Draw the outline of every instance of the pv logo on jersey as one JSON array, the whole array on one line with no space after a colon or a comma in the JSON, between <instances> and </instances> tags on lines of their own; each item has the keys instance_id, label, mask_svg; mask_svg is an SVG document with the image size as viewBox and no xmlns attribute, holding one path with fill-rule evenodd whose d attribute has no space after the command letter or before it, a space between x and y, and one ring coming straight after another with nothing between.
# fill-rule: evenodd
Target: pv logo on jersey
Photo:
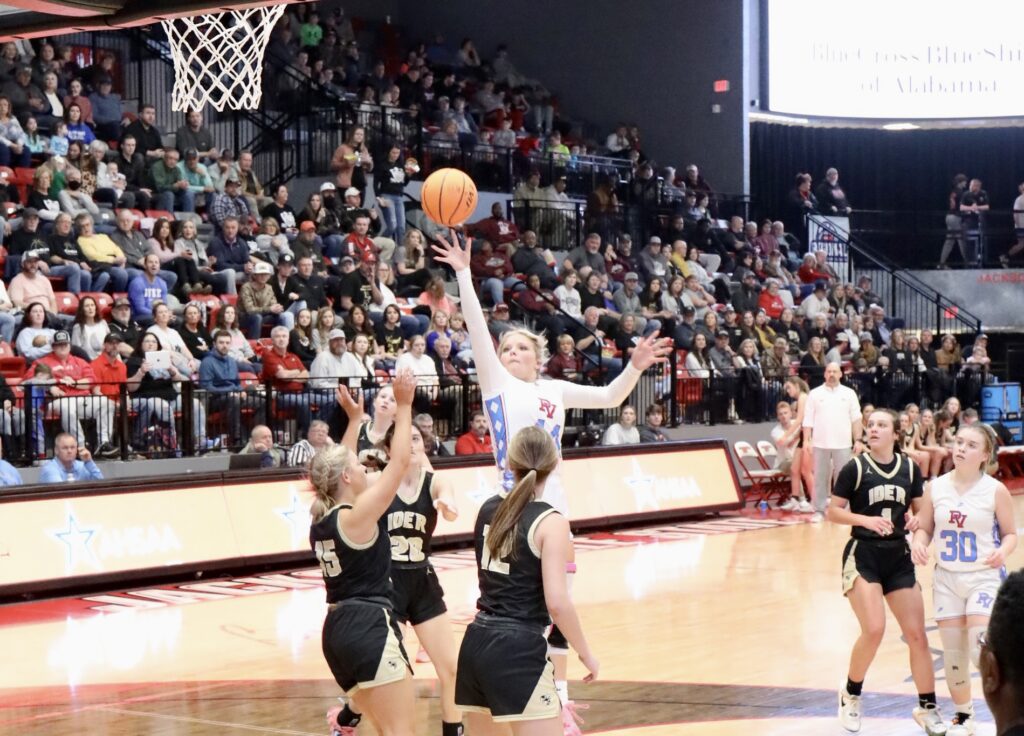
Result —
<instances>
[{"instance_id":1,"label":"pv logo on jersey","mask_svg":"<svg viewBox=\"0 0 1024 736\"><path fill-rule=\"evenodd\" d=\"M963 528L965 522L967 517L966 514L956 510L951 510L950 513L949 524L955 524L957 528Z\"/></svg>"}]
</instances>

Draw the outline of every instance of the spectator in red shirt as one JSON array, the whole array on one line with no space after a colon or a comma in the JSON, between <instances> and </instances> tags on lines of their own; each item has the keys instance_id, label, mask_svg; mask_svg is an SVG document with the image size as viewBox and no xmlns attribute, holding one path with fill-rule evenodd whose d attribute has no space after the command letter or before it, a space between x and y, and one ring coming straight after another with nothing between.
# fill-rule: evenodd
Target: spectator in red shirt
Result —
<instances>
[{"instance_id":1,"label":"spectator in red shirt","mask_svg":"<svg viewBox=\"0 0 1024 736\"><path fill-rule=\"evenodd\" d=\"M279 325L271 331L272 349L264 352L261 378L265 381L270 381L274 390L274 398L277 408L295 408L297 415L297 427L299 435L303 436L307 433L311 418L310 393L305 389L309 374L300 358L287 350L290 334L288 328Z\"/></svg>"},{"instance_id":2,"label":"spectator in red shirt","mask_svg":"<svg viewBox=\"0 0 1024 736\"><path fill-rule=\"evenodd\" d=\"M786 305L781 298L780 293L780 285L778 280L773 278L768 278L766 289L761 292L758 298L758 307L766 312L771 319L776 320L780 317L782 312Z\"/></svg>"},{"instance_id":3,"label":"spectator in red shirt","mask_svg":"<svg viewBox=\"0 0 1024 736\"><path fill-rule=\"evenodd\" d=\"M90 418L95 420L99 444L95 454L105 457L114 457L118 452L111 442L115 404L104 395L94 395L95 376L90 363L71 354L71 342L69 333L61 329L54 334L51 353L39 359L40 363L49 366L55 382L48 390L52 398L50 406L60 417L62 430L76 438L80 447L85 445L85 435L80 423L80 419Z\"/></svg>"},{"instance_id":4,"label":"spectator in red shirt","mask_svg":"<svg viewBox=\"0 0 1024 736\"><path fill-rule=\"evenodd\" d=\"M538 275L534 274L527 277L527 288L516 292L514 299L528 314L530 318L534 321L539 329L546 331L550 346L552 350L557 347L556 338L565 332L569 323L576 321L566 318L559 310L560 302L550 290L541 290L540 279Z\"/></svg>"},{"instance_id":5,"label":"spectator in red shirt","mask_svg":"<svg viewBox=\"0 0 1024 736\"><path fill-rule=\"evenodd\" d=\"M470 233L476 237L483 238L499 246L519 239L520 235L516 225L504 217L503 208L501 202L495 202L491 209L491 216L469 225Z\"/></svg>"},{"instance_id":6,"label":"spectator in red shirt","mask_svg":"<svg viewBox=\"0 0 1024 736\"><path fill-rule=\"evenodd\" d=\"M831 280L831 275L820 268L814 254L808 253L803 258L802 264L797 273L799 279L805 284L813 284L818 281L824 281L827 285Z\"/></svg>"},{"instance_id":7,"label":"spectator in red shirt","mask_svg":"<svg viewBox=\"0 0 1024 736\"><path fill-rule=\"evenodd\" d=\"M354 220L353 229L345 238L342 243L342 255L349 255L357 262L365 259L371 255L377 260L380 255L380 249L368 234L370 226L370 216L360 213Z\"/></svg>"},{"instance_id":8,"label":"spectator in red shirt","mask_svg":"<svg viewBox=\"0 0 1024 736\"><path fill-rule=\"evenodd\" d=\"M513 265L504 250L496 250L490 241L484 240L479 243L479 249L471 258L470 267L472 275L480 284L481 294L490 296L492 305L496 305L504 302L504 289L514 287L519 281L515 275Z\"/></svg>"},{"instance_id":9,"label":"spectator in red shirt","mask_svg":"<svg viewBox=\"0 0 1024 736\"><path fill-rule=\"evenodd\" d=\"M555 379L565 380L574 382L579 381L583 373L582 359L575 353L575 342L569 334L561 334L557 340L557 351L548 362L546 370L548 377Z\"/></svg>"},{"instance_id":10,"label":"spectator in red shirt","mask_svg":"<svg viewBox=\"0 0 1024 736\"><path fill-rule=\"evenodd\" d=\"M108 333L104 338L101 354L90 363L97 383L94 388L96 394L104 396L116 402L120 397L120 385L127 382L127 368L120 356L120 348L121 338L118 334Z\"/></svg>"},{"instance_id":11,"label":"spectator in red shirt","mask_svg":"<svg viewBox=\"0 0 1024 736\"><path fill-rule=\"evenodd\" d=\"M489 454L493 452L487 421L483 412L477 411L472 414L469 430L456 440L455 451L456 456L463 455Z\"/></svg>"}]
</instances>

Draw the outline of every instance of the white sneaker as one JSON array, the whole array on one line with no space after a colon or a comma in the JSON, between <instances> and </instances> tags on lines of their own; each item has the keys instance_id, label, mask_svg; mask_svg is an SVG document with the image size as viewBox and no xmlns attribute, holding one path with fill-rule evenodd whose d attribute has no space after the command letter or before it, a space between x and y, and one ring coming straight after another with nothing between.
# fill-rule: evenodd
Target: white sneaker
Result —
<instances>
[{"instance_id":1,"label":"white sneaker","mask_svg":"<svg viewBox=\"0 0 1024 736\"><path fill-rule=\"evenodd\" d=\"M822 523L824 520L824 515L819 512L814 512L810 519L812 523Z\"/></svg>"},{"instance_id":2,"label":"white sneaker","mask_svg":"<svg viewBox=\"0 0 1024 736\"><path fill-rule=\"evenodd\" d=\"M778 506L779 509L785 511L795 511L798 507L799 503L795 497L789 497L785 502Z\"/></svg>"},{"instance_id":3,"label":"white sneaker","mask_svg":"<svg viewBox=\"0 0 1024 736\"><path fill-rule=\"evenodd\" d=\"M924 729L925 733L929 736L947 736L947 727L944 722L937 706L933 705L923 707L915 707L913 711L913 717L916 723Z\"/></svg>"},{"instance_id":4,"label":"white sneaker","mask_svg":"<svg viewBox=\"0 0 1024 736\"><path fill-rule=\"evenodd\" d=\"M806 500L802 500L798 502L798 511L801 513L812 513L814 510L814 508L810 502Z\"/></svg>"},{"instance_id":5,"label":"white sneaker","mask_svg":"<svg viewBox=\"0 0 1024 736\"><path fill-rule=\"evenodd\" d=\"M843 728L851 732L856 732L860 731L861 725L861 697L850 695L844 687L839 691L838 700L838 717Z\"/></svg>"}]
</instances>

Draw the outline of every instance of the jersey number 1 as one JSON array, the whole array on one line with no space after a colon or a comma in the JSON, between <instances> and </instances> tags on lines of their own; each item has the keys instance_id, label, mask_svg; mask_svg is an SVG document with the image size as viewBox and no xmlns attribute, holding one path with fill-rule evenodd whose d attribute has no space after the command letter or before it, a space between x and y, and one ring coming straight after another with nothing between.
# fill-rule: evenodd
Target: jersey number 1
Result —
<instances>
[{"instance_id":1,"label":"jersey number 1","mask_svg":"<svg viewBox=\"0 0 1024 736\"><path fill-rule=\"evenodd\" d=\"M334 577L338 575L343 571L335 549L335 544L333 540L315 541L314 550L324 576L327 577Z\"/></svg>"},{"instance_id":2,"label":"jersey number 1","mask_svg":"<svg viewBox=\"0 0 1024 736\"><path fill-rule=\"evenodd\" d=\"M481 565L482 569L499 574L506 575L510 575L510 567L508 562L500 559L492 559L488 545L487 540L490 529L490 525L485 525L483 531L483 543Z\"/></svg>"},{"instance_id":3,"label":"jersey number 1","mask_svg":"<svg viewBox=\"0 0 1024 736\"><path fill-rule=\"evenodd\" d=\"M976 533L968 531L944 530L939 534L945 546L940 553L941 560L948 562L963 562L967 563L976 562L978 557L978 550Z\"/></svg>"}]
</instances>

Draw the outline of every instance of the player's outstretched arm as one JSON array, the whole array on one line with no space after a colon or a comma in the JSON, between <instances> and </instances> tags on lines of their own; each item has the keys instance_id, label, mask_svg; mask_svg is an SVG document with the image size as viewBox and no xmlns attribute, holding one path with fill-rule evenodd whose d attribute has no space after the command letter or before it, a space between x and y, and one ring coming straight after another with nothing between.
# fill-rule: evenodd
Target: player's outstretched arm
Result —
<instances>
[{"instance_id":1,"label":"player's outstretched arm","mask_svg":"<svg viewBox=\"0 0 1024 736\"><path fill-rule=\"evenodd\" d=\"M383 471L357 499L345 520L345 533L353 539L366 539L372 535L378 521L386 512L395 496L409 464L411 452L411 407L416 385L416 377L409 369L398 372L392 384L397 406L394 424L394 433L391 445L391 460Z\"/></svg>"}]
</instances>

